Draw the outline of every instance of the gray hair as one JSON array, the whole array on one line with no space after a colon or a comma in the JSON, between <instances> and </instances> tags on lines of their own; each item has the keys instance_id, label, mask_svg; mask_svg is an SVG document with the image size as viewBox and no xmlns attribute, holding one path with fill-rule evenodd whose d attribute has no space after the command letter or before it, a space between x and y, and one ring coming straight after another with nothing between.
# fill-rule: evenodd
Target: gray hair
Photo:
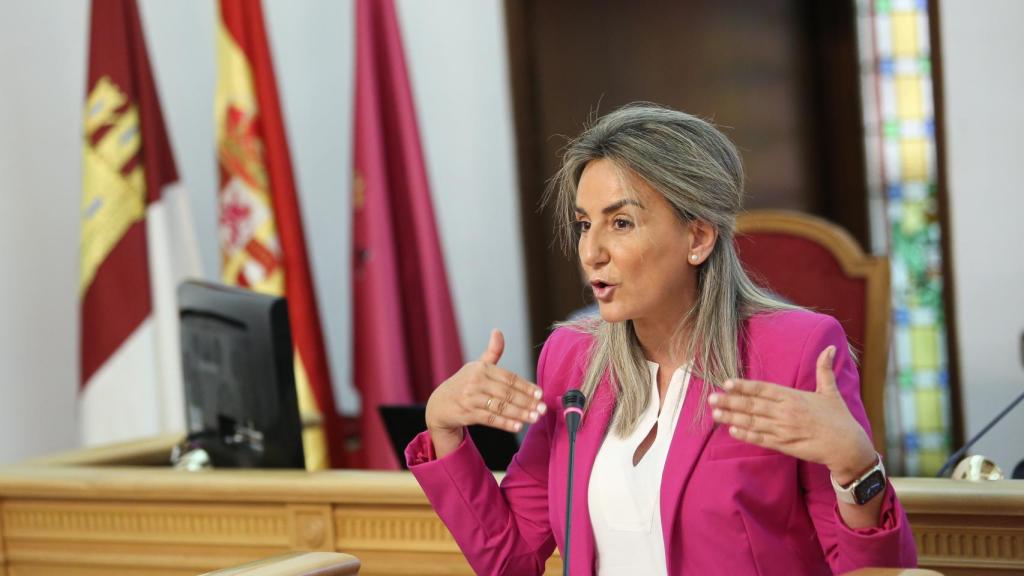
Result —
<instances>
[{"instance_id":1,"label":"gray hair","mask_svg":"<svg viewBox=\"0 0 1024 576\"><path fill-rule=\"evenodd\" d=\"M741 159L733 143L710 123L691 115L649 103L628 104L600 118L564 148L561 167L549 184L542 204L555 206L558 235L567 252L573 252L577 241L572 227L578 183L587 164L598 159L609 159L618 170L637 176L663 195L683 222L702 220L714 226L718 235L716 244L697 272L698 295L696 305L684 316L670 345L679 357L692 360L691 370L705 382L701 394L702 407L712 389L731 377L743 377L743 367L739 349L744 320L754 314L795 308L755 285L742 268L733 244L735 218L742 208L744 180ZM606 373L618 392L612 427L616 434L626 437L635 427L651 399L650 373L631 320L609 323L597 318L557 323L596 337L586 369L582 390L589 400ZM697 410L699 420L704 410Z\"/></svg>"}]
</instances>

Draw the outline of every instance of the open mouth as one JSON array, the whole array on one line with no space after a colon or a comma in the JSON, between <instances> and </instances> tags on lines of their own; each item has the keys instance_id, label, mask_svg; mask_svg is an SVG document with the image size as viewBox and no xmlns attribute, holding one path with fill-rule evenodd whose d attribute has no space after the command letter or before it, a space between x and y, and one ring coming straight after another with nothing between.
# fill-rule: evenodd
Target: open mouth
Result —
<instances>
[{"instance_id":1,"label":"open mouth","mask_svg":"<svg viewBox=\"0 0 1024 576\"><path fill-rule=\"evenodd\" d=\"M603 281L598 280L591 282L595 298L600 301L609 301L617 285L610 284Z\"/></svg>"}]
</instances>

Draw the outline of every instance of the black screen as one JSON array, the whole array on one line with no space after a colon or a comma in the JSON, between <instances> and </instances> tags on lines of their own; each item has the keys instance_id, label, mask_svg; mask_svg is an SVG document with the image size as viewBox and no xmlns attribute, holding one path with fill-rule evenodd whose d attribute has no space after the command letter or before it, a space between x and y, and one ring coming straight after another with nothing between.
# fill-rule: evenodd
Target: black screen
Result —
<instances>
[{"instance_id":1,"label":"black screen","mask_svg":"<svg viewBox=\"0 0 1024 576\"><path fill-rule=\"evenodd\" d=\"M293 368L293 353L285 299L218 285L189 281L179 287L179 301L186 408L186 422L190 443L208 451L215 466L240 467L304 467L301 439L301 421L298 413Z\"/></svg>"}]
</instances>

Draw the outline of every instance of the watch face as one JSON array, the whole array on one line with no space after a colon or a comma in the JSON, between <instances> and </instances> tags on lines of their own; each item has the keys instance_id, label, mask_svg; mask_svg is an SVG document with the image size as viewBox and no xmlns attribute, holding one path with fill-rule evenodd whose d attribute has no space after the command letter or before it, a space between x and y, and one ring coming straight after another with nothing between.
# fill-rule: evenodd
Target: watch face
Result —
<instances>
[{"instance_id":1,"label":"watch face","mask_svg":"<svg viewBox=\"0 0 1024 576\"><path fill-rule=\"evenodd\" d=\"M883 490L885 486L885 476L881 470L876 470L866 478L859 482L853 490L853 495L857 504L862 505L869 501Z\"/></svg>"}]
</instances>

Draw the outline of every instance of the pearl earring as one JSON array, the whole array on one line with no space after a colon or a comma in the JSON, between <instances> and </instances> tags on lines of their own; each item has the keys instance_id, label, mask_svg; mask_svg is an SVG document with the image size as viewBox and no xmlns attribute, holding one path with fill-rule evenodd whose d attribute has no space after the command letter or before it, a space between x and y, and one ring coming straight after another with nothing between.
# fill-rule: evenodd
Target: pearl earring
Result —
<instances>
[{"instance_id":1,"label":"pearl earring","mask_svg":"<svg viewBox=\"0 0 1024 576\"><path fill-rule=\"evenodd\" d=\"M690 260L695 263L696 263L698 259L698 255L694 253L690 255Z\"/></svg>"}]
</instances>

